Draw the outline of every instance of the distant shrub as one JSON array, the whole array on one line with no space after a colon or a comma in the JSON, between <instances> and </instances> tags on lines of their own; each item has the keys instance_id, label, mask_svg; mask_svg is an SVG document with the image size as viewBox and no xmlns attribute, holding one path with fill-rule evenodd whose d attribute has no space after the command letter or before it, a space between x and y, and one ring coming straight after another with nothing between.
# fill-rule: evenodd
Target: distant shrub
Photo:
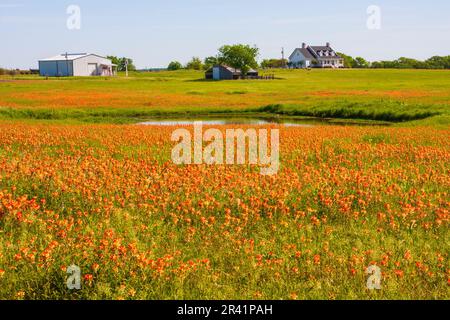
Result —
<instances>
[{"instance_id":1,"label":"distant shrub","mask_svg":"<svg viewBox=\"0 0 450 320\"><path fill-rule=\"evenodd\" d=\"M180 62L176 61L171 61L167 69L170 71L174 71L182 69L182 64Z\"/></svg>"},{"instance_id":2,"label":"distant shrub","mask_svg":"<svg viewBox=\"0 0 450 320\"><path fill-rule=\"evenodd\" d=\"M202 70L204 67L202 61L199 57L194 57L187 63L186 68L186 69L193 70Z\"/></svg>"},{"instance_id":3,"label":"distant shrub","mask_svg":"<svg viewBox=\"0 0 450 320\"><path fill-rule=\"evenodd\" d=\"M8 75L12 76L19 75L29 75L33 74L31 70L10 69L1 68L0 69L0 75Z\"/></svg>"}]
</instances>

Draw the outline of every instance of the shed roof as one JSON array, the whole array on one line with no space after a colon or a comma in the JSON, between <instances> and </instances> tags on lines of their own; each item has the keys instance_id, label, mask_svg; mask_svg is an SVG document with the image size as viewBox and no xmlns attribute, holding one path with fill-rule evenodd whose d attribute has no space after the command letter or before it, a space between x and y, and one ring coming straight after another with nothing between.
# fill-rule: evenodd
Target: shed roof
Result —
<instances>
[{"instance_id":1,"label":"shed roof","mask_svg":"<svg viewBox=\"0 0 450 320\"><path fill-rule=\"evenodd\" d=\"M241 75L241 73L242 73L240 69L236 69L226 65L222 64L217 64L219 65L215 65L207 70L206 71L205 73L207 74L209 73L213 73L213 68L219 68L221 67L225 69L231 73L235 75ZM258 71L253 69L249 69L248 73L258 73Z\"/></svg>"}]
</instances>

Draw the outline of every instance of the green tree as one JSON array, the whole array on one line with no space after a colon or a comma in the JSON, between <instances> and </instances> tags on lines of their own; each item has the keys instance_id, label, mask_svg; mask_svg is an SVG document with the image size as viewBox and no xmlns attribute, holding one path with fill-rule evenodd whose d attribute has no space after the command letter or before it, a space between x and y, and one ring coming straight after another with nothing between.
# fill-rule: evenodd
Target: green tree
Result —
<instances>
[{"instance_id":1,"label":"green tree","mask_svg":"<svg viewBox=\"0 0 450 320\"><path fill-rule=\"evenodd\" d=\"M397 60L398 66L399 68L410 69L425 69L429 67L426 62L420 61L415 59L403 57L402 57Z\"/></svg>"},{"instance_id":2,"label":"green tree","mask_svg":"<svg viewBox=\"0 0 450 320\"><path fill-rule=\"evenodd\" d=\"M378 69L385 68L384 62L380 61L375 61L377 62L373 62L371 65L371 68Z\"/></svg>"},{"instance_id":3,"label":"green tree","mask_svg":"<svg viewBox=\"0 0 450 320\"><path fill-rule=\"evenodd\" d=\"M352 68L355 64L355 60L351 56L341 53L337 53L338 55L344 59L344 67L347 68Z\"/></svg>"},{"instance_id":4,"label":"green tree","mask_svg":"<svg viewBox=\"0 0 450 320\"><path fill-rule=\"evenodd\" d=\"M450 69L450 56L434 56L429 59L425 61L425 62L429 68L438 69Z\"/></svg>"},{"instance_id":5,"label":"green tree","mask_svg":"<svg viewBox=\"0 0 450 320\"><path fill-rule=\"evenodd\" d=\"M271 64L270 59L264 59L261 63L261 65L260 63L261 68L266 69L271 68Z\"/></svg>"},{"instance_id":6,"label":"green tree","mask_svg":"<svg viewBox=\"0 0 450 320\"><path fill-rule=\"evenodd\" d=\"M126 61L128 61L128 70L131 71L135 71L136 69L135 65L133 64L133 60L129 58L123 57L124 58L119 58L115 56L107 56L108 59L112 61L112 63L117 65L117 71L125 71L126 69Z\"/></svg>"},{"instance_id":7,"label":"green tree","mask_svg":"<svg viewBox=\"0 0 450 320\"><path fill-rule=\"evenodd\" d=\"M119 65L120 61L120 59L118 57L114 56L107 56L107 59L111 60L113 64Z\"/></svg>"},{"instance_id":8,"label":"green tree","mask_svg":"<svg viewBox=\"0 0 450 320\"><path fill-rule=\"evenodd\" d=\"M205 69L209 69L215 65L220 63L219 62L217 58L218 57L209 56L211 57L206 57L204 60L204 67Z\"/></svg>"},{"instance_id":9,"label":"green tree","mask_svg":"<svg viewBox=\"0 0 450 320\"><path fill-rule=\"evenodd\" d=\"M435 56L434 56L426 60L426 64L431 68L436 69L444 69L446 64L445 57Z\"/></svg>"},{"instance_id":10,"label":"green tree","mask_svg":"<svg viewBox=\"0 0 450 320\"><path fill-rule=\"evenodd\" d=\"M288 65L288 61L285 59L266 59L261 62L261 68L267 69L272 68L282 68L287 66Z\"/></svg>"},{"instance_id":11,"label":"green tree","mask_svg":"<svg viewBox=\"0 0 450 320\"><path fill-rule=\"evenodd\" d=\"M238 44L236 45L225 45L219 49L219 54L218 58L219 62L227 65L236 69L240 69L243 75L246 75L250 69L254 68L255 69L258 67L257 58L259 54L259 49L256 47L252 47L248 45Z\"/></svg>"},{"instance_id":12,"label":"green tree","mask_svg":"<svg viewBox=\"0 0 450 320\"><path fill-rule=\"evenodd\" d=\"M182 64L180 62L176 61L171 61L173 62L170 62L167 69L170 71L174 71L182 69Z\"/></svg>"},{"instance_id":13,"label":"green tree","mask_svg":"<svg viewBox=\"0 0 450 320\"><path fill-rule=\"evenodd\" d=\"M370 63L363 58L361 57L356 57L354 60L353 68L368 68L370 65Z\"/></svg>"},{"instance_id":14,"label":"green tree","mask_svg":"<svg viewBox=\"0 0 450 320\"><path fill-rule=\"evenodd\" d=\"M192 60L187 63L186 67L187 69L196 70L202 70L203 68L203 64L200 58L198 57L193 57Z\"/></svg>"},{"instance_id":15,"label":"green tree","mask_svg":"<svg viewBox=\"0 0 450 320\"><path fill-rule=\"evenodd\" d=\"M126 67L126 63L128 62L128 71L135 71L136 69L135 64L134 66L133 60L129 58L124 57L120 59L120 61L119 66L121 67L121 71L125 71Z\"/></svg>"}]
</instances>

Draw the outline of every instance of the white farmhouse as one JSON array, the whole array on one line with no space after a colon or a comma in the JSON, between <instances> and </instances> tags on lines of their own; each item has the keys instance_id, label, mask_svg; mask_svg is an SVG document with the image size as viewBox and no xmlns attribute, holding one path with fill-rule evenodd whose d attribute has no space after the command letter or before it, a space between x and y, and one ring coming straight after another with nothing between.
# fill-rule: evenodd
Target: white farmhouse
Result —
<instances>
[{"instance_id":1,"label":"white farmhouse","mask_svg":"<svg viewBox=\"0 0 450 320\"><path fill-rule=\"evenodd\" d=\"M289 58L289 63L292 68L308 68L312 67L323 68L344 68L344 59L337 54L331 47L330 43L328 43L324 46L309 46L303 43L301 48L296 48Z\"/></svg>"},{"instance_id":2,"label":"white farmhouse","mask_svg":"<svg viewBox=\"0 0 450 320\"><path fill-rule=\"evenodd\" d=\"M80 53L82 54L71 54L67 53L45 59L39 60L39 70L41 76L56 77L79 76L111 76L115 75L117 65L113 64L110 59L94 54Z\"/></svg>"}]
</instances>

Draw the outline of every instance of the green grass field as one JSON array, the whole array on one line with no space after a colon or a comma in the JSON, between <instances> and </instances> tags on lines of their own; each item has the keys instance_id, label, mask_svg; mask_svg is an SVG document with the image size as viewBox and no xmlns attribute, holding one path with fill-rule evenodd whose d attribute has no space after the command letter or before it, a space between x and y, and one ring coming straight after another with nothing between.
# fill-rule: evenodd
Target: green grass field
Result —
<instances>
[{"instance_id":1,"label":"green grass field","mask_svg":"<svg viewBox=\"0 0 450 320\"><path fill-rule=\"evenodd\" d=\"M123 74L116 78L83 78L45 79L37 76L12 78L4 77L0 79L0 118L36 119L95 122L130 123L157 116L182 116L227 113L256 113L343 119L358 119L384 121L396 123L411 122L417 124L447 126L450 122L450 75L449 71L412 70L276 70L262 72L262 74L274 73L277 79L272 81L257 80L241 81L203 81L203 72L189 71L147 73L135 73L126 79Z\"/></svg>"}]
</instances>

